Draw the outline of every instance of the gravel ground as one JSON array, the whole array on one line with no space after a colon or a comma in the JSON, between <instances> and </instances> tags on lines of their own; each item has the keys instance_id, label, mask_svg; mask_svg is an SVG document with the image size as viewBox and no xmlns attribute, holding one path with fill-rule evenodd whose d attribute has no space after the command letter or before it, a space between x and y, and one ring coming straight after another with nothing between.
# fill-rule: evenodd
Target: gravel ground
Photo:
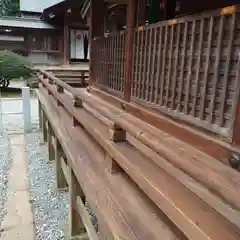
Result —
<instances>
[{"instance_id":1,"label":"gravel ground","mask_svg":"<svg viewBox=\"0 0 240 240\"><path fill-rule=\"evenodd\" d=\"M26 135L26 142L28 157L29 165L28 170L30 190L30 194L33 206L35 212L36 234L36 240L57 240L64 239L64 231L66 227L67 221L67 216L68 208L67 210L68 201L67 194L56 191L56 185L55 164L48 162L48 153L46 144L41 144L42 139L39 133L32 133Z\"/></svg>"},{"instance_id":2,"label":"gravel ground","mask_svg":"<svg viewBox=\"0 0 240 240\"><path fill-rule=\"evenodd\" d=\"M38 108L36 99L31 99L32 126L33 132L25 135L26 143L26 147L29 163L28 170L30 195L35 217L36 229L36 240L57 240L64 239L64 231L67 224L67 214L68 210L67 195L68 194L57 192L55 188L56 180L54 163L48 163L48 153L46 144L42 144L42 139L38 129ZM3 114L3 125L5 132L0 138L0 224L5 214L4 209L4 204L6 201L8 171L11 165L11 155L8 137L8 134L12 134L23 133L23 119L21 114ZM3 113L22 112L22 105L20 100L3 100L1 105Z\"/></svg>"},{"instance_id":3,"label":"gravel ground","mask_svg":"<svg viewBox=\"0 0 240 240\"><path fill-rule=\"evenodd\" d=\"M10 150L9 140L6 135L1 136L0 134L0 229L1 227L1 223L3 219L3 218L6 214L5 210L4 209L4 203L6 202L7 198L7 189L8 177L9 169L11 165L11 155Z\"/></svg>"},{"instance_id":4,"label":"gravel ground","mask_svg":"<svg viewBox=\"0 0 240 240\"><path fill-rule=\"evenodd\" d=\"M28 157L28 164L29 190L35 219L36 231L36 240L59 240L64 239L64 233L67 226L68 204L68 197L67 193L60 192L56 191L56 186L55 163L48 161L48 153L47 144L43 144L42 135L39 131L38 122L39 124L38 113L38 102L35 98L31 99L32 133L25 134L26 145L26 149ZM24 133L23 126L24 126L22 114L3 114L3 125L5 132L0 138L0 223L6 213L4 211L4 203L6 202L7 192L7 187L8 171L11 165L11 149L9 143L8 134ZM2 103L2 111L5 113L22 112L22 105L21 100L4 100ZM86 203L86 207L91 217L92 222L97 232L98 230L98 222L87 201Z\"/></svg>"}]
</instances>

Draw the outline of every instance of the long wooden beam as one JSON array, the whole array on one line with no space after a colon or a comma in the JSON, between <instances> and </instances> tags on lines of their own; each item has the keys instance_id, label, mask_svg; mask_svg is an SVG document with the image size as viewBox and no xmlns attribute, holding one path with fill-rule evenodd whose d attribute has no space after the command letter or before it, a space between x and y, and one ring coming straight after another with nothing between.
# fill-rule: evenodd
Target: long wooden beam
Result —
<instances>
[{"instance_id":1,"label":"long wooden beam","mask_svg":"<svg viewBox=\"0 0 240 240\"><path fill-rule=\"evenodd\" d=\"M112 143L107 140L107 137L103 127L98 127L97 122L92 119L90 122L90 115L86 114L83 108L76 110L71 106L71 101L67 100L63 95L57 94L55 89L42 81L51 93L61 101L67 111L77 119L81 124L102 147L110 153L112 157L116 160L139 186L145 192L147 192L151 200L155 202L159 208L163 210L168 216L184 233L189 239L219 239L219 236L229 239L238 239L238 230L232 225L210 208L204 203L175 180L163 171L156 167L148 160L140 154L135 151L132 147L125 142L120 144L118 143ZM211 223L217 220L214 231L204 219L210 219ZM188 208L190 203L194 206L194 211ZM108 118L116 120L112 113L112 118L109 113ZM142 136L144 130L138 133ZM104 109L105 107L101 105L100 109ZM185 199L180 201L180 196ZM117 113L117 118L121 117ZM130 133L134 133L128 130L126 130ZM219 230L215 231L217 226ZM92 128L93 124L96 128ZM134 128L132 124L130 128ZM133 162L135 158L137 162ZM169 186L174 186L173 189ZM136 134L133 135L137 138ZM129 161L130 158L133 161ZM147 178L143 176L148 176Z\"/></svg>"}]
</instances>

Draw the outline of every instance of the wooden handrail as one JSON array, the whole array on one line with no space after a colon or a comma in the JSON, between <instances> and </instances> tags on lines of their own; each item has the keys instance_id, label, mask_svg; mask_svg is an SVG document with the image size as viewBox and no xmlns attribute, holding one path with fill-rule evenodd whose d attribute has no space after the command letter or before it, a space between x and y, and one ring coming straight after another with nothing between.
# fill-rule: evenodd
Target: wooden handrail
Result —
<instances>
[{"instance_id":1,"label":"wooden handrail","mask_svg":"<svg viewBox=\"0 0 240 240\"><path fill-rule=\"evenodd\" d=\"M43 75L44 75L53 81L57 85L63 88L73 95L74 98L84 102L125 131L145 145L166 159L174 165L206 186L219 196L221 196L224 200L237 209L240 209L240 204L239 187L234 178L240 178L239 174L233 170L227 167L223 167L216 161L215 167L209 164L207 155L202 154L200 157L196 152L197 157L190 155L179 150L172 151L171 146L167 148L165 143L160 139L158 135L161 131L153 127L148 126L148 130L141 127L141 121L138 120L122 110L102 104L101 105L93 98L88 97L88 95L78 91L78 90L71 87L48 73L41 71ZM229 179L224 178L222 175L222 168L229 175ZM40 78L40 79L47 88L48 84L45 80ZM195 165L195 161L198 161L198 165ZM205 171L200 171L200 169L205 169ZM215 174L211 175L214 170Z\"/></svg>"}]
</instances>

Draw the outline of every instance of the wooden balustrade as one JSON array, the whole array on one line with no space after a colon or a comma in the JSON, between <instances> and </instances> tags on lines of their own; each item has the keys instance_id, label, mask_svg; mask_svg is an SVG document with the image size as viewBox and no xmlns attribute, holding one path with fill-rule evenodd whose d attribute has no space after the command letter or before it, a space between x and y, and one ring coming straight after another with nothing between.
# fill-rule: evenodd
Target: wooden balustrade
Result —
<instances>
[{"instance_id":1,"label":"wooden balustrade","mask_svg":"<svg viewBox=\"0 0 240 240\"><path fill-rule=\"evenodd\" d=\"M118 94L123 94L124 88L124 67L125 35L123 32L118 34L112 34L105 37L93 40L93 43L96 49L92 51L94 51L93 58L93 63L94 80L98 85L102 86L111 91L112 90Z\"/></svg>"},{"instance_id":2,"label":"wooden balustrade","mask_svg":"<svg viewBox=\"0 0 240 240\"><path fill-rule=\"evenodd\" d=\"M232 6L226 8L190 16L186 16L181 18L149 25L136 29L134 33L134 48L133 52L131 98L132 100L177 119L183 120L189 123L225 137L231 140L233 135L234 126L239 95L240 83L239 85L240 59L240 15L239 6ZM102 66L98 69L99 79L98 84L112 90L123 91L123 75L124 63L119 56L120 52L124 53L125 45L124 40L120 40L124 35L110 36L106 38L99 38L101 53L94 61Z\"/></svg>"},{"instance_id":3,"label":"wooden balustrade","mask_svg":"<svg viewBox=\"0 0 240 240\"><path fill-rule=\"evenodd\" d=\"M71 235L77 235L86 236L90 239L100 239L101 235L109 239L154 239L158 240L160 235L162 239L211 239L216 240L221 239L238 240L240 235L239 224L240 216L239 173L194 148L147 124L141 120L83 90L75 89L58 79L41 70L38 75L40 80L38 94L42 119L41 125L50 127L50 135L54 135L55 141L48 137L48 144L53 144L55 149L61 149L54 156L58 162L57 166L58 176L64 175L65 179L58 186L65 186L68 182L69 190L70 219L69 231ZM99 224L99 236L93 227L85 206L86 198L97 217ZM49 147L49 152L54 148Z\"/></svg>"}]
</instances>

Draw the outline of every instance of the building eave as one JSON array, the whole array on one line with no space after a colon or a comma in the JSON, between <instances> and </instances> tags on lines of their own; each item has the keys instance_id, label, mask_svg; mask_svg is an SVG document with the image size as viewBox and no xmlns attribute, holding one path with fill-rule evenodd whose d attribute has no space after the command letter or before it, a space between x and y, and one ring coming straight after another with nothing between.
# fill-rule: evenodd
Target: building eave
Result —
<instances>
[{"instance_id":1,"label":"building eave","mask_svg":"<svg viewBox=\"0 0 240 240\"><path fill-rule=\"evenodd\" d=\"M8 27L21 28L41 29L55 29L57 28L49 24L44 22L44 21L32 19L21 18L17 17L18 18L6 17L1 17L0 20L0 26Z\"/></svg>"}]
</instances>

